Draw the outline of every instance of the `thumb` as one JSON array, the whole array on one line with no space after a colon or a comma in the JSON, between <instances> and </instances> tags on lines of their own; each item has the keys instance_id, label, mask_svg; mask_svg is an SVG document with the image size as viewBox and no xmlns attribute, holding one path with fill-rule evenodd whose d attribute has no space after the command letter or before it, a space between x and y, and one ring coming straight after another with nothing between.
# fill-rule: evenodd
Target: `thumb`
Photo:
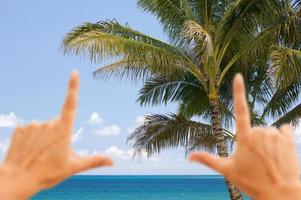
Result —
<instances>
[{"instance_id":1,"label":"thumb","mask_svg":"<svg viewBox=\"0 0 301 200\"><path fill-rule=\"evenodd\" d=\"M73 166L73 173L77 173L91 169L99 167L111 166L113 165L113 161L109 158L104 156L90 156L88 157L78 157L76 161Z\"/></svg>"},{"instance_id":2,"label":"thumb","mask_svg":"<svg viewBox=\"0 0 301 200\"><path fill-rule=\"evenodd\" d=\"M190 154L189 159L190 161L197 162L203 164L216 171L220 173L225 175L225 169L224 165L226 160L225 158L221 158L217 157L205 152L199 153L198 153L195 152Z\"/></svg>"}]
</instances>

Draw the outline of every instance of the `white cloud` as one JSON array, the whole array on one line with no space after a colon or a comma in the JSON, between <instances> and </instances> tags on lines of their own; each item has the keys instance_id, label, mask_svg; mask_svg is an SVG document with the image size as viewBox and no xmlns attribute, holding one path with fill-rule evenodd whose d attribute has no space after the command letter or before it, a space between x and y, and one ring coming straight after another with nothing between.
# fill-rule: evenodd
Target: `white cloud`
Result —
<instances>
[{"instance_id":1,"label":"white cloud","mask_svg":"<svg viewBox=\"0 0 301 200\"><path fill-rule=\"evenodd\" d=\"M75 150L78 155L82 156L86 156L101 155L105 153L94 150L91 150L93 151L83 148L85 149L79 148L81 149L77 149Z\"/></svg>"},{"instance_id":2,"label":"white cloud","mask_svg":"<svg viewBox=\"0 0 301 200\"><path fill-rule=\"evenodd\" d=\"M112 146L105 150L105 154L112 157L119 159L126 160L130 160L134 158L134 149L125 150L117 147L118 146ZM147 154L146 152L142 152L139 158L141 160L146 160L147 158Z\"/></svg>"},{"instance_id":3,"label":"white cloud","mask_svg":"<svg viewBox=\"0 0 301 200\"><path fill-rule=\"evenodd\" d=\"M21 118L20 120L13 112L10 113L6 115L7 114L0 114L0 129L1 127L6 128L12 128L16 126L17 124L21 122Z\"/></svg>"},{"instance_id":4,"label":"white cloud","mask_svg":"<svg viewBox=\"0 0 301 200\"><path fill-rule=\"evenodd\" d=\"M114 158L114 159L127 161L128 160L133 160L134 158L134 149L130 149L128 150L120 148L116 146L110 146L110 147L103 151L90 150L86 149L77 149L76 151L79 155L83 156L100 155L104 154L105 155ZM157 156L151 157L153 158L148 158L146 152L142 152L138 159L139 160L144 160L155 161L155 163L158 159Z\"/></svg>"},{"instance_id":5,"label":"white cloud","mask_svg":"<svg viewBox=\"0 0 301 200\"><path fill-rule=\"evenodd\" d=\"M119 148L115 146L113 146L109 147L109 148L105 150L105 153L109 155L116 156L121 157L119 156L123 157L126 153L123 149L119 149Z\"/></svg>"},{"instance_id":6,"label":"white cloud","mask_svg":"<svg viewBox=\"0 0 301 200\"><path fill-rule=\"evenodd\" d=\"M77 132L73 134L71 139L72 141L72 143L74 143L80 140L82 136L83 128L81 127L76 131Z\"/></svg>"},{"instance_id":7,"label":"white cloud","mask_svg":"<svg viewBox=\"0 0 301 200\"><path fill-rule=\"evenodd\" d=\"M146 153L144 151L142 158L137 160L133 157L134 150L125 147L115 146L111 146L104 150L78 149L76 152L81 155L85 156L98 155L102 155L110 157L114 163L114 167L96 169L92 171L87 172L87 174L106 174L110 175L127 174L135 175L146 174L157 174L155 175L164 174L216 174L216 173L202 165L197 164L193 164L186 159L182 150L167 150L159 154L161 155L154 155L149 158L146 157Z\"/></svg>"},{"instance_id":8,"label":"white cloud","mask_svg":"<svg viewBox=\"0 0 301 200\"><path fill-rule=\"evenodd\" d=\"M93 112L90 117L88 123L88 124L92 125L96 125L100 124L103 120L97 112Z\"/></svg>"},{"instance_id":9,"label":"white cloud","mask_svg":"<svg viewBox=\"0 0 301 200\"><path fill-rule=\"evenodd\" d=\"M110 136L112 136L119 135L121 130L119 126L115 125L110 125L112 126L102 127L95 131L95 135Z\"/></svg>"}]
</instances>

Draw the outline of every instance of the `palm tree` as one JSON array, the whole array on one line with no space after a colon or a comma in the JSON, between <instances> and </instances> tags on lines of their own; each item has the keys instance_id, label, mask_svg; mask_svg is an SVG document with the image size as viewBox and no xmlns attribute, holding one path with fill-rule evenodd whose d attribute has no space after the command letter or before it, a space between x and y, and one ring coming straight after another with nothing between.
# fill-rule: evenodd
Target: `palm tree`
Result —
<instances>
[{"instance_id":1,"label":"palm tree","mask_svg":"<svg viewBox=\"0 0 301 200\"><path fill-rule=\"evenodd\" d=\"M290 0L226 0L138 0L138 6L144 10L150 12L156 16L162 25L164 32L168 34L171 43L163 42L133 29L128 26L122 26L116 20L110 21L103 21L96 23L86 23L71 30L64 39L63 46L66 53L71 53L88 55L93 62L99 62L108 58L112 63L94 72L96 78L116 77L121 78L125 77L135 81L140 79L146 80L156 73L167 77L183 77L188 73L201 85L209 99L209 114L211 119L212 133L216 144L216 148L219 156L224 157L228 156L228 151L222 127L221 109L219 99L222 85L230 69L236 66L243 68L248 67L254 59L268 57L270 44L278 44L279 36L284 32L289 36L295 36L294 22L298 21L296 16L299 12L299 0L293 5ZM238 190L230 183L226 181L231 199L242 199Z\"/></svg>"},{"instance_id":2,"label":"palm tree","mask_svg":"<svg viewBox=\"0 0 301 200\"><path fill-rule=\"evenodd\" d=\"M206 121L211 121L208 119L209 106L209 97L205 95L199 96L203 91L200 86L197 86L195 80L191 79L177 80L166 79L156 76L148 81L140 91L138 102L143 105L149 104L154 105L169 102L177 102L179 106L178 114L162 115L158 114L146 115L144 121L127 139L132 143L137 154L146 151L149 156L160 152L164 149L182 146L189 152L193 150L198 150L215 151L215 142L212 136L212 125L207 122L198 122L191 120L191 117L197 116ZM285 88L277 86L273 76L271 76L271 69L273 65L255 66L243 71L239 71L234 70L229 73L227 81L224 81L223 89L230 88L232 77L238 72L244 75L247 87L247 99L249 103L251 116L251 121L253 126L272 126L279 127L287 122L296 125L301 115L301 102L298 103L299 97L301 90L301 80L295 81ZM233 104L231 91L224 89L220 96L220 107L223 111L222 120L223 127L227 127L231 129L234 118L231 113L233 112ZM223 128L224 136L230 141L234 139L235 134L230 130Z\"/></svg>"}]
</instances>

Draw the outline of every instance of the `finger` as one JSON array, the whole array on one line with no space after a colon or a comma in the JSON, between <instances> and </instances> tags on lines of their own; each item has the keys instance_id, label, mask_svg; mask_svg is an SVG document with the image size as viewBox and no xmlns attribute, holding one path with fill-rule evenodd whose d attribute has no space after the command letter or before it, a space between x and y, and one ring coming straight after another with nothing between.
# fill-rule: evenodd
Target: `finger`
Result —
<instances>
[{"instance_id":1,"label":"finger","mask_svg":"<svg viewBox=\"0 0 301 200\"><path fill-rule=\"evenodd\" d=\"M79 86L79 77L78 73L74 71L73 73L72 71L71 77L69 83L67 95L64 103L61 115L61 119L65 126L66 125L72 127L75 116L77 106L77 102Z\"/></svg>"},{"instance_id":2,"label":"finger","mask_svg":"<svg viewBox=\"0 0 301 200\"><path fill-rule=\"evenodd\" d=\"M91 156L89 157L82 157L78 158L78 159L73 168L73 173L78 173L87 170L92 169L98 167L112 166L113 164L112 160L110 158L103 156Z\"/></svg>"},{"instance_id":3,"label":"finger","mask_svg":"<svg viewBox=\"0 0 301 200\"><path fill-rule=\"evenodd\" d=\"M23 139L22 135L24 135L24 127L19 126L15 128L12 138L10 142L10 144L8 148L5 160L5 162L12 162L15 164L21 164L19 163L20 157L20 151L17 150L20 149L24 149L25 143L28 141Z\"/></svg>"},{"instance_id":4,"label":"finger","mask_svg":"<svg viewBox=\"0 0 301 200\"><path fill-rule=\"evenodd\" d=\"M199 153L198 153L194 152L196 153L191 153L189 157L189 160L203 164L207 166L220 173L225 175L226 171L224 167L225 160L226 159L217 157L205 152Z\"/></svg>"},{"instance_id":5,"label":"finger","mask_svg":"<svg viewBox=\"0 0 301 200\"><path fill-rule=\"evenodd\" d=\"M237 126L237 140L239 141L242 136L247 136L247 135L250 131L251 127L250 123L250 119L249 108L247 103L246 96L245 88L242 75L239 74L235 76L233 86L234 106L235 113Z\"/></svg>"},{"instance_id":6,"label":"finger","mask_svg":"<svg viewBox=\"0 0 301 200\"><path fill-rule=\"evenodd\" d=\"M292 127L288 124L281 126L280 131L282 136L283 135L287 140L288 138L288 140L293 142L294 141L294 137Z\"/></svg>"}]
</instances>

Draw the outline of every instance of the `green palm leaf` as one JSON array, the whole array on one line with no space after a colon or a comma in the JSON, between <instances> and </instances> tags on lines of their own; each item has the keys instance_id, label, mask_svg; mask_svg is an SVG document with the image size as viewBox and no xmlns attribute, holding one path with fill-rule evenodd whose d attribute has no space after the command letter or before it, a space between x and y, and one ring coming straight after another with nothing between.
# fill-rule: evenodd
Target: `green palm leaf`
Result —
<instances>
[{"instance_id":1,"label":"green palm leaf","mask_svg":"<svg viewBox=\"0 0 301 200\"><path fill-rule=\"evenodd\" d=\"M273 123L272 122L272 126L275 126L279 128L281 126L285 124L292 124L294 126L298 125L299 120L301 116L301 104L299 104L296 106L285 114L286 115L281 116L278 120Z\"/></svg>"},{"instance_id":2,"label":"green palm leaf","mask_svg":"<svg viewBox=\"0 0 301 200\"><path fill-rule=\"evenodd\" d=\"M277 80L280 87L284 87L290 85L291 83L295 81L299 81L301 76L301 52L300 50L292 49L286 47L280 46L273 46L271 57L272 66L276 69L278 80Z\"/></svg>"},{"instance_id":3,"label":"green palm leaf","mask_svg":"<svg viewBox=\"0 0 301 200\"><path fill-rule=\"evenodd\" d=\"M288 87L284 88L277 88L277 89L273 94L273 95L265 106L263 112L262 117L269 118L267 117L279 118L290 110L292 105L293 105L298 101L301 87L301 82L297 82L290 84Z\"/></svg>"},{"instance_id":4,"label":"green palm leaf","mask_svg":"<svg viewBox=\"0 0 301 200\"><path fill-rule=\"evenodd\" d=\"M160 41L124 26L121 26L117 21L103 21L95 24L87 23L74 29L64 38L63 47L66 53L73 53L79 55L89 55L92 62L98 62L106 59L119 58L118 61L113 64L108 66L104 69L95 70L95 75L99 75L106 71L110 74L116 71L119 74L125 74L133 69L134 74L138 73L135 67L140 67L138 70L140 75L147 74L147 71L151 71L165 74L173 71L176 73L183 72L184 70L188 70L196 76L202 77L202 74L197 70L197 66L186 56L178 49ZM124 67L125 73L121 72ZM142 70L143 67L146 70Z\"/></svg>"},{"instance_id":5,"label":"green palm leaf","mask_svg":"<svg viewBox=\"0 0 301 200\"><path fill-rule=\"evenodd\" d=\"M182 34L183 34L183 37L188 39L190 41L194 40L193 41L198 44L194 47L201 50L197 51L198 52L202 52L201 54L202 56L211 57L213 56L213 51L214 53L213 47L213 43L212 39L210 35L201 25L196 22L192 20L190 20L185 22Z\"/></svg>"},{"instance_id":6,"label":"green palm leaf","mask_svg":"<svg viewBox=\"0 0 301 200\"><path fill-rule=\"evenodd\" d=\"M205 89L203 88L201 84L197 79L187 73L180 76L169 77L165 76L155 75L151 78L147 80L142 88L139 92L139 96L137 100L140 105L156 105L162 103L174 102L181 101L185 101L193 98L195 93L200 91L200 94L206 95Z\"/></svg>"},{"instance_id":7,"label":"green palm leaf","mask_svg":"<svg viewBox=\"0 0 301 200\"><path fill-rule=\"evenodd\" d=\"M274 17L278 15L278 11L280 7L276 1L272 0L260 1L262 0L255 0L251 1L247 0L238 0L233 2L227 10L220 22L217 31L217 38L216 40L218 44L224 44L220 45L221 49L225 49L229 44L234 37L238 37L242 36L247 35L254 32L258 27L258 22L264 23L269 22L271 17Z\"/></svg>"},{"instance_id":8,"label":"green palm leaf","mask_svg":"<svg viewBox=\"0 0 301 200\"><path fill-rule=\"evenodd\" d=\"M185 118L172 114L168 116L155 114L156 115L149 115L145 117L145 120L142 125L135 130L128 138L128 142L132 143L137 155L143 151L146 151L149 156L154 154L159 153L164 149L174 147L178 147L182 146L188 151L196 148L200 148L205 149L210 151L214 151L215 144L214 140L212 136L212 130L211 125L201 123L189 120ZM235 137L227 132L226 138Z\"/></svg>"},{"instance_id":9,"label":"green palm leaf","mask_svg":"<svg viewBox=\"0 0 301 200\"><path fill-rule=\"evenodd\" d=\"M159 20L163 26L163 30L168 33L171 39L175 42L177 42L181 40L181 38L179 37L182 30L183 24L184 24L186 20L190 20L194 18L194 17L190 4L188 0L155 0L157 1L149 0L138 0L138 6L144 10L149 12L155 15Z\"/></svg>"}]
</instances>

